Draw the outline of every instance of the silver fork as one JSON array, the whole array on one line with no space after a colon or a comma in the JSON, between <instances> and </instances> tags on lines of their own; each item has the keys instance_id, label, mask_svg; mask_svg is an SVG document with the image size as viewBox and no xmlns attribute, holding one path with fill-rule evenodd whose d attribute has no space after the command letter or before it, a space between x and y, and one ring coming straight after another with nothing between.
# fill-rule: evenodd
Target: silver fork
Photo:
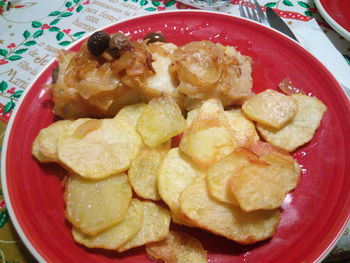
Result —
<instances>
[{"instance_id":1,"label":"silver fork","mask_svg":"<svg viewBox=\"0 0 350 263\"><path fill-rule=\"evenodd\" d=\"M244 5L245 7L246 13L244 10L242 3L242 1L239 2L239 7L240 15L245 18L249 18L250 19L258 22L263 24L267 26L270 26L267 20L266 16L260 6L257 0L254 0L255 9L253 6L253 3L249 0L249 8L248 5Z\"/></svg>"}]
</instances>

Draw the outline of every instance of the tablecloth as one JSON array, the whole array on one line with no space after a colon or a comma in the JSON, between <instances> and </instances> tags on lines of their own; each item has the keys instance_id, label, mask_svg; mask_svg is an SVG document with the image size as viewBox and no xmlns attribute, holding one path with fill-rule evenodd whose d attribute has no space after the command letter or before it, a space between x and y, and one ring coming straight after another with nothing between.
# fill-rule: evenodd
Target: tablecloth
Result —
<instances>
[{"instance_id":1,"label":"tablecloth","mask_svg":"<svg viewBox=\"0 0 350 263\"><path fill-rule=\"evenodd\" d=\"M55 55L58 49L65 48L82 37L99 28L126 18L148 13L169 10L194 8L174 0L70 0L46 1L24 0L18 1L0 0L0 146L2 143L3 135L12 112L23 92L40 71ZM319 15L312 0L274 0L264 1L259 1L262 6L269 6L273 8L283 17L287 18L291 21L309 21L315 18L320 28L341 54L343 54L344 60L350 64L350 43L335 32ZM0 187L0 263L11 263L35 262L18 237L10 221L5 202ZM332 261L341 260L346 263L350 257L350 227L347 227L341 239L337 244L326 261ZM231 13L232 9L237 7L238 1L233 0L230 4L216 10L223 12Z\"/></svg>"}]
</instances>

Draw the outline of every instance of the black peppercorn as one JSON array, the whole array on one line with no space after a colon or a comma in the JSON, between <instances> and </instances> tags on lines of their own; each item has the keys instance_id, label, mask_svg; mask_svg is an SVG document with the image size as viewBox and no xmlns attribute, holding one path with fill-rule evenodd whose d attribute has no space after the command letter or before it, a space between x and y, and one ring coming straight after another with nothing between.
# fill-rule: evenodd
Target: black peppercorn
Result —
<instances>
[{"instance_id":1,"label":"black peppercorn","mask_svg":"<svg viewBox=\"0 0 350 263\"><path fill-rule=\"evenodd\" d=\"M144 40L148 40L148 43L159 42L166 42L166 39L164 35L160 32L153 32L148 34L147 34L144 39Z\"/></svg>"},{"instance_id":2,"label":"black peppercorn","mask_svg":"<svg viewBox=\"0 0 350 263\"><path fill-rule=\"evenodd\" d=\"M99 31L97 32L96 32L89 38L87 43L87 47L90 53L97 56L102 54L108 47L110 39L110 38L109 34L103 31Z\"/></svg>"}]
</instances>

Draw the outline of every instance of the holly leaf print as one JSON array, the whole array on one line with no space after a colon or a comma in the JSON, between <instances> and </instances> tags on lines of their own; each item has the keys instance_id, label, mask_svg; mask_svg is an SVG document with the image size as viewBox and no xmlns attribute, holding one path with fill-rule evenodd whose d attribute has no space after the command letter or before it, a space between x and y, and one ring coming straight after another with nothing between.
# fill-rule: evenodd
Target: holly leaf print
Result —
<instances>
[{"instance_id":1,"label":"holly leaf print","mask_svg":"<svg viewBox=\"0 0 350 263\"><path fill-rule=\"evenodd\" d=\"M33 40L29 41L28 41L23 44L26 46L31 46L37 44L37 42Z\"/></svg>"},{"instance_id":2,"label":"holly leaf print","mask_svg":"<svg viewBox=\"0 0 350 263\"><path fill-rule=\"evenodd\" d=\"M56 39L59 41L63 39L64 35L64 33L62 32L58 32L56 36Z\"/></svg>"},{"instance_id":3,"label":"holly leaf print","mask_svg":"<svg viewBox=\"0 0 350 263\"><path fill-rule=\"evenodd\" d=\"M0 225L1 229L8 221L8 217L9 218L7 210L3 210L5 211L1 211L0 214Z\"/></svg>"},{"instance_id":4,"label":"holly leaf print","mask_svg":"<svg viewBox=\"0 0 350 263\"><path fill-rule=\"evenodd\" d=\"M0 55L4 57L8 54L8 51L4 49L0 49Z\"/></svg>"},{"instance_id":5,"label":"holly leaf print","mask_svg":"<svg viewBox=\"0 0 350 263\"><path fill-rule=\"evenodd\" d=\"M83 6L79 5L76 10L77 13L81 12L83 10Z\"/></svg>"},{"instance_id":6,"label":"holly leaf print","mask_svg":"<svg viewBox=\"0 0 350 263\"><path fill-rule=\"evenodd\" d=\"M72 6L72 2L68 2L70 1L66 2L65 7L70 8Z\"/></svg>"},{"instance_id":7,"label":"holly leaf print","mask_svg":"<svg viewBox=\"0 0 350 263\"><path fill-rule=\"evenodd\" d=\"M13 55L7 58L7 59L11 61L15 61L18 60L22 58L22 56L17 55Z\"/></svg>"},{"instance_id":8,"label":"holly leaf print","mask_svg":"<svg viewBox=\"0 0 350 263\"><path fill-rule=\"evenodd\" d=\"M160 2L156 1L152 1L153 6L159 7L160 6Z\"/></svg>"},{"instance_id":9,"label":"holly leaf print","mask_svg":"<svg viewBox=\"0 0 350 263\"><path fill-rule=\"evenodd\" d=\"M4 113L8 113L9 112L15 107L15 104L12 100L7 103L6 104L4 107Z\"/></svg>"},{"instance_id":10,"label":"holly leaf print","mask_svg":"<svg viewBox=\"0 0 350 263\"><path fill-rule=\"evenodd\" d=\"M156 11L157 9L153 7L149 7L144 10L148 11Z\"/></svg>"},{"instance_id":11,"label":"holly leaf print","mask_svg":"<svg viewBox=\"0 0 350 263\"><path fill-rule=\"evenodd\" d=\"M294 5L291 1L287 0L283 0L283 4L287 6L294 6Z\"/></svg>"},{"instance_id":12,"label":"holly leaf print","mask_svg":"<svg viewBox=\"0 0 350 263\"><path fill-rule=\"evenodd\" d=\"M73 33L73 37L80 37L86 33L87 32L80 31L82 32L78 32L74 34Z\"/></svg>"},{"instance_id":13,"label":"holly leaf print","mask_svg":"<svg viewBox=\"0 0 350 263\"><path fill-rule=\"evenodd\" d=\"M32 24L33 29L34 28L38 28L42 26L42 23L38 21L33 21Z\"/></svg>"},{"instance_id":14,"label":"holly leaf print","mask_svg":"<svg viewBox=\"0 0 350 263\"><path fill-rule=\"evenodd\" d=\"M72 1L76 4L80 2L80 0L74 0Z\"/></svg>"},{"instance_id":15,"label":"holly leaf print","mask_svg":"<svg viewBox=\"0 0 350 263\"><path fill-rule=\"evenodd\" d=\"M23 34L23 36L25 39L29 39L27 38L30 37L30 32L26 30L25 30Z\"/></svg>"},{"instance_id":16,"label":"holly leaf print","mask_svg":"<svg viewBox=\"0 0 350 263\"><path fill-rule=\"evenodd\" d=\"M19 90L17 91L13 94L11 96L12 98L16 98L17 99L22 95L23 91L24 90Z\"/></svg>"},{"instance_id":17,"label":"holly leaf print","mask_svg":"<svg viewBox=\"0 0 350 263\"><path fill-rule=\"evenodd\" d=\"M55 32L61 30L57 27L53 26L54 27L50 27L49 30L51 32Z\"/></svg>"},{"instance_id":18,"label":"holly leaf print","mask_svg":"<svg viewBox=\"0 0 350 263\"><path fill-rule=\"evenodd\" d=\"M268 2L270 3L266 3L265 6L266 7L275 7L277 4L277 2Z\"/></svg>"},{"instance_id":19,"label":"holly leaf print","mask_svg":"<svg viewBox=\"0 0 350 263\"><path fill-rule=\"evenodd\" d=\"M165 5L165 7L169 7L175 4L175 1L174 0L167 2Z\"/></svg>"},{"instance_id":20,"label":"holly leaf print","mask_svg":"<svg viewBox=\"0 0 350 263\"><path fill-rule=\"evenodd\" d=\"M16 54L22 54L28 50L28 48L23 48L25 49L19 49L14 52Z\"/></svg>"},{"instance_id":21,"label":"holly leaf print","mask_svg":"<svg viewBox=\"0 0 350 263\"><path fill-rule=\"evenodd\" d=\"M1 93L5 92L5 91L8 87L8 83L4 81L3 81L1 82L0 83L0 89Z\"/></svg>"},{"instance_id":22,"label":"holly leaf print","mask_svg":"<svg viewBox=\"0 0 350 263\"><path fill-rule=\"evenodd\" d=\"M68 17L72 15L72 13L70 12L67 12L63 13L59 16L62 17Z\"/></svg>"},{"instance_id":23,"label":"holly leaf print","mask_svg":"<svg viewBox=\"0 0 350 263\"><path fill-rule=\"evenodd\" d=\"M313 13L310 11L305 11L304 14L309 17L313 17Z\"/></svg>"},{"instance_id":24,"label":"holly leaf print","mask_svg":"<svg viewBox=\"0 0 350 263\"><path fill-rule=\"evenodd\" d=\"M40 30L36 31L33 35L34 38L38 38L39 37L43 34L43 30Z\"/></svg>"},{"instance_id":25,"label":"holly leaf print","mask_svg":"<svg viewBox=\"0 0 350 263\"><path fill-rule=\"evenodd\" d=\"M302 7L306 8L310 8L310 5L307 3L302 1L298 1L298 5L300 5Z\"/></svg>"},{"instance_id":26,"label":"holly leaf print","mask_svg":"<svg viewBox=\"0 0 350 263\"><path fill-rule=\"evenodd\" d=\"M53 20L50 24L51 25L56 25L60 20L61 19L57 19Z\"/></svg>"},{"instance_id":27,"label":"holly leaf print","mask_svg":"<svg viewBox=\"0 0 350 263\"><path fill-rule=\"evenodd\" d=\"M60 42L59 45L62 46L66 46L70 44L72 42L68 41L62 41L64 42Z\"/></svg>"},{"instance_id":28,"label":"holly leaf print","mask_svg":"<svg viewBox=\"0 0 350 263\"><path fill-rule=\"evenodd\" d=\"M50 13L49 16L56 16L62 13L59 11L54 11Z\"/></svg>"},{"instance_id":29,"label":"holly leaf print","mask_svg":"<svg viewBox=\"0 0 350 263\"><path fill-rule=\"evenodd\" d=\"M141 0L140 3L141 6L144 6L148 4L148 1L146 0Z\"/></svg>"}]
</instances>

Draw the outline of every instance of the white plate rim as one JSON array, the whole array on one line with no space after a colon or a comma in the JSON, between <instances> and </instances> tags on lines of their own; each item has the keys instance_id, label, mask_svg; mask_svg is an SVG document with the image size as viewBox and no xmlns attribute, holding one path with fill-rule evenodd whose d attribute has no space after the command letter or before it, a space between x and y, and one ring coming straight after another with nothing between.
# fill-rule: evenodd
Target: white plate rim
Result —
<instances>
[{"instance_id":1,"label":"white plate rim","mask_svg":"<svg viewBox=\"0 0 350 263\"><path fill-rule=\"evenodd\" d=\"M314 0L315 2L315 4L321 15L332 28L342 36L349 41L350 41L350 32L348 31L336 22L329 14L326 10L321 3L321 0Z\"/></svg>"}]
</instances>

